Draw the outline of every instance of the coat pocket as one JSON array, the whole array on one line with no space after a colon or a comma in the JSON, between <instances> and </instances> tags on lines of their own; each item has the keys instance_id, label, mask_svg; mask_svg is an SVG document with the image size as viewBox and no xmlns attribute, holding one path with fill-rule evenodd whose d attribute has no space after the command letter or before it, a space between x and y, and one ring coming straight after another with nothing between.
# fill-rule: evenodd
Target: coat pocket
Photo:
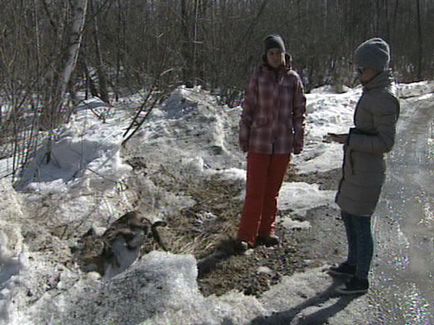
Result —
<instances>
[{"instance_id":1,"label":"coat pocket","mask_svg":"<svg viewBox=\"0 0 434 325\"><path fill-rule=\"evenodd\" d=\"M369 153L353 151L351 156L352 160L352 165L354 173L373 174L384 174L386 168L384 160L382 155L374 155Z\"/></svg>"}]
</instances>

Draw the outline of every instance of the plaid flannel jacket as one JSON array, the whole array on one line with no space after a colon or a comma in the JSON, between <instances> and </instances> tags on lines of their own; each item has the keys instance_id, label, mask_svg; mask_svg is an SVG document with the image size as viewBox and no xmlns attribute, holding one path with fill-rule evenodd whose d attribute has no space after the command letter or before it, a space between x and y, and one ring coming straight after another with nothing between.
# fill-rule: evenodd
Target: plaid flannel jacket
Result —
<instances>
[{"instance_id":1,"label":"plaid flannel jacket","mask_svg":"<svg viewBox=\"0 0 434 325\"><path fill-rule=\"evenodd\" d=\"M303 86L299 76L295 71L285 68L275 72L265 65L261 65L255 72L250 80L242 106L242 112L240 121L239 142L243 151L267 154L285 154L293 152L298 153L302 150L304 143L304 125L306 110L306 99L304 95Z\"/></svg>"}]
</instances>

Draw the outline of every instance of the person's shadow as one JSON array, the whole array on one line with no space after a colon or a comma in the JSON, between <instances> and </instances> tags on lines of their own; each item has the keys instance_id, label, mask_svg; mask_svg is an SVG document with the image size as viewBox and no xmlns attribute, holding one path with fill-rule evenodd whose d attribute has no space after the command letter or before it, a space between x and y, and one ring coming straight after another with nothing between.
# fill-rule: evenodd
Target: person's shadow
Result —
<instances>
[{"instance_id":1,"label":"person's shadow","mask_svg":"<svg viewBox=\"0 0 434 325\"><path fill-rule=\"evenodd\" d=\"M327 320L345 308L353 300L361 296L355 295L341 296L335 292L336 287L344 283L345 277L333 277L333 281L328 288L313 297L308 299L296 306L285 311L275 313L267 317L262 316L254 319L248 324L257 325L288 325L299 313L308 308L314 306L320 306L332 298L340 297L335 303L327 307L322 308L315 312L299 320L297 324L310 325L317 325L327 323ZM217 265L228 259L237 253L234 249L234 241L230 239L221 242L215 252L198 261L198 277L199 279L204 277L215 269ZM233 324L229 319L225 319L222 324L228 325Z\"/></svg>"},{"instance_id":2,"label":"person's shadow","mask_svg":"<svg viewBox=\"0 0 434 325\"><path fill-rule=\"evenodd\" d=\"M333 282L327 289L313 297L308 299L302 303L286 311L275 313L270 316L266 317L263 316L255 318L250 324L255 325L272 325L283 324L287 325L301 312L307 308L313 306L319 306L332 298L341 297L332 305L319 310L299 320L297 324L310 325L317 325L327 323L327 320L342 310L353 300L361 296L359 295L355 295L341 296L335 292L335 288L344 282L342 278L336 278L333 278Z\"/></svg>"},{"instance_id":3,"label":"person's shadow","mask_svg":"<svg viewBox=\"0 0 434 325\"><path fill-rule=\"evenodd\" d=\"M236 251L235 244L235 240L231 238L227 238L229 239L222 240L217 247L215 251L211 254L199 260L197 264L198 272L198 277L199 279L204 277L216 269L216 266L221 263L230 258L231 256L240 254Z\"/></svg>"}]
</instances>

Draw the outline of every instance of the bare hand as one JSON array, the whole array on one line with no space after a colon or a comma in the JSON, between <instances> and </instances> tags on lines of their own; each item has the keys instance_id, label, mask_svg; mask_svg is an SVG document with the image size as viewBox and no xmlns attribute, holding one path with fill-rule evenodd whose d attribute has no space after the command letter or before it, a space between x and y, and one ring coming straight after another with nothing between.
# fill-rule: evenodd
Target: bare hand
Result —
<instances>
[{"instance_id":1,"label":"bare hand","mask_svg":"<svg viewBox=\"0 0 434 325\"><path fill-rule=\"evenodd\" d=\"M329 141L338 143L343 144L347 143L348 135L349 134L341 134L329 133L328 132L327 137L329 140Z\"/></svg>"},{"instance_id":2,"label":"bare hand","mask_svg":"<svg viewBox=\"0 0 434 325\"><path fill-rule=\"evenodd\" d=\"M302 148L296 147L293 149L293 153L296 155L300 154L302 152Z\"/></svg>"},{"instance_id":3,"label":"bare hand","mask_svg":"<svg viewBox=\"0 0 434 325\"><path fill-rule=\"evenodd\" d=\"M248 152L248 144L242 143L240 143L240 147L243 153L244 151L244 153Z\"/></svg>"}]
</instances>

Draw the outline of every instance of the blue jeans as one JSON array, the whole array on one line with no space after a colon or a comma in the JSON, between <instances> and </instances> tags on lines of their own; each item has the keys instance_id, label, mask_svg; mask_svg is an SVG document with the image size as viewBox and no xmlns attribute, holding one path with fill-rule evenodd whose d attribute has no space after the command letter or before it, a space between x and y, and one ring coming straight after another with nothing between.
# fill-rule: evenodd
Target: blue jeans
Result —
<instances>
[{"instance_id":1,"label":"blue jeans","mask_svg":"<svg viewBox=\"0 0 434 325\"><path fill-rule=\"evenodd\" d=\"M373 255L373 239L371 229L371 216L358 216L350 214L344 211L341 211L341 215L345 226L348 244L348 254L347 263L356 267L356 272L355 276L362 279L367 279Z\"/></svg>"}]
</instances>

